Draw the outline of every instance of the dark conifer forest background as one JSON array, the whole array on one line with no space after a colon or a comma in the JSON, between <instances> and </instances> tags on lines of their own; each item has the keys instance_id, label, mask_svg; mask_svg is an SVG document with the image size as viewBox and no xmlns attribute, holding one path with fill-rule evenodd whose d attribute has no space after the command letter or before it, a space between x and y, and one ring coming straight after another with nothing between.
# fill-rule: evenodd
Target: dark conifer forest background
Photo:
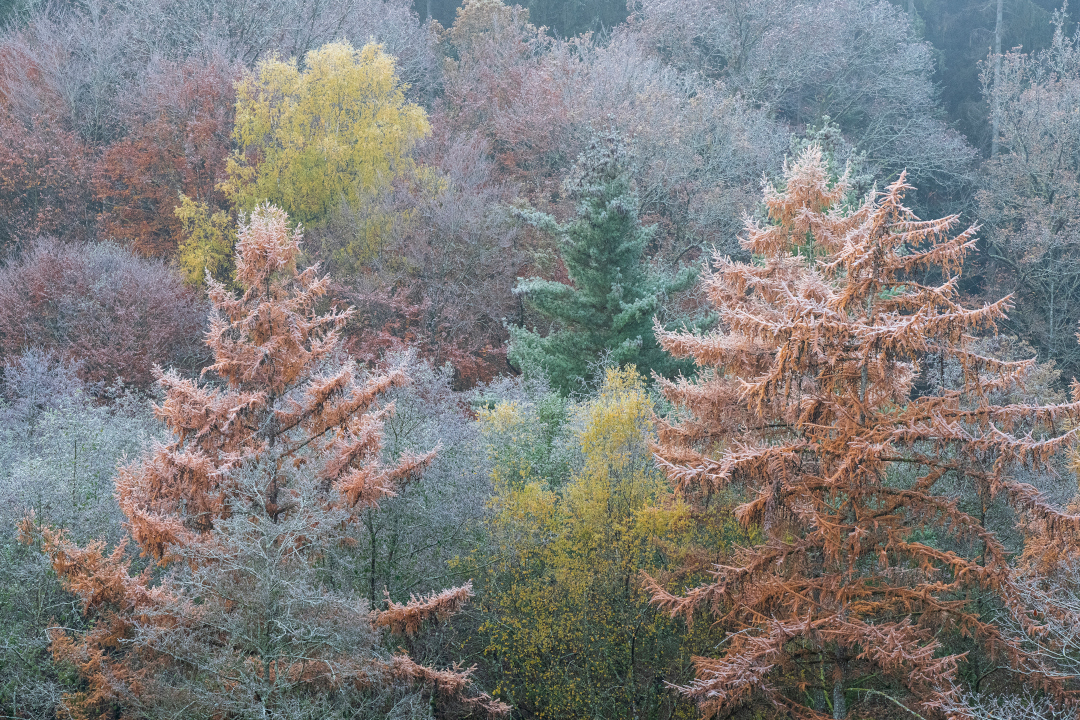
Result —
<instances>
[{"instance_id":1,"label":"dark conifer forest background","mask_svg":"<svg viewBox=\"0 0 1080 720\"><path fill-rule=\"evenodd\" d=\"M233 720L514 718L538 720L722 718L1060 720L1080 713L1080 78L1080 6L1051 0L240 0L0 0L0 719Z\"/></svg>"}]
</instances>

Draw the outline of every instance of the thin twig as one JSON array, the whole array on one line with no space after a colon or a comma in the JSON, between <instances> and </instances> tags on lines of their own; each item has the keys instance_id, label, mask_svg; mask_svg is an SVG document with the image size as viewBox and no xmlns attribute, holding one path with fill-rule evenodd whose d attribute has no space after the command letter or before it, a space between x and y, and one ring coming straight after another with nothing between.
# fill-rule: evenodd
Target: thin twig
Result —
<instances>
[{"instance_id":1,"label":"thin twig","mask_svg":"<svg viewBox=\"0 0 1080 720\"><path fill-rule=\"evenodd\" d=\"M903 709L920 720L926 720L925 718L901 703L893 697L881 692L872 689L856 688L850 688L848 689L857 692L864 692L868 694L880 696L888 700L900 708Z\"/></svg>"}]
</instances>

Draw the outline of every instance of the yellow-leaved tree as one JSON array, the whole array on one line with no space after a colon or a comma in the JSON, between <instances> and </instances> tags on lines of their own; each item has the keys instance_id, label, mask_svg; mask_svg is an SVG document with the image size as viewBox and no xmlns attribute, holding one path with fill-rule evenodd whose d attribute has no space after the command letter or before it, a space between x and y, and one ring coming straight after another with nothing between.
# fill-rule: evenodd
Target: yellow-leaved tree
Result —
<instances>
[{"instance_id":1,"label":"yellow-leaved tree","mask_svg":"<svg viewBox=\"0 0 1080 720\"><path fill-rule=\"evenodd\" d=\"M229 214L223 211L212 213L207 203L199 202L181 194L181 204L173 211L182 224L183 232L177 251L177 261L186 284L195 287L202 288L208 277L231 287L235 281L235 271L233 257L237 235Z\"/></svg>"},{"instance_id":2,"label":"yellow-leaved tree","mask_svg":"<svg viewBox=\"0 0 1080 720\"><path fill-rule=\"evenodd\" d=\"M307 54L301 69L296 60L267 59L238 83L234 139L240 148L227 165L228 179L221 188L241 212L267 200L285 209L293 219L309 226L319 224L344 203L354 210L371 209L378 197L388 189L394 178L412 170L411 149L430 130L425 111L405 98L406 87L397 78L394 58L383 51L381 45L369 44L358 50L345 42L328 44ZM370 242L371 228L360 228L357 239Z\"/></svg>"},{"instance_id":3,"label":"yellow-leaved tree","mask_svg":"<svg viewBox=\"0 0 1080 720\"><path fill-rule=\"evenodd\" d=\"M689 668L690 650L710 632L708 623L696 625L688 639L685 627L652 608L639 580L641 569L662 573L678 549L693 545L693 528L686 505L670 502L670 487L654 464L650 446L653 407L641 377L634 368L610 370L598 396L577 406L553 395L531 402L502 403L481 416L491 454L495 487L486 576L482 577L488 621L481 627L485 654L500 674L496 693L530 718L693 716L693 708L665 689L665 681L679 680Z\"/></svg>"}]
</instances>

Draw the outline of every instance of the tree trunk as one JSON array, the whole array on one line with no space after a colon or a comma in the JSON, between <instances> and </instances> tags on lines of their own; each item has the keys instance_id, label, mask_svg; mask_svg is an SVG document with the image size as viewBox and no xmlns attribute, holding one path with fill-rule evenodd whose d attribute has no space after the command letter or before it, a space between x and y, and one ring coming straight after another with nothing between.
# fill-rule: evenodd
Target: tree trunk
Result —
<instances>
[{"instance_id":1,"label":"tree trunk","mask_svg":"<svg viewBox=\"0 0 1080 720\"><path fill-rule=\"evenodd\" d=\"M835 659L837 664L838 678L834 683L832 694L833 720L845 720L848 713L846 702L843 679L847 674L847 669L846 662L847 660L845 648L837 648Z\"/></svg>"},{"instance_id":2,"label":"tree trunk","mask_svg":"<svg viewBox=\"0 0 1080 720\"><path fill-rule=\"evenodd\" d=\"M833 707L833 716L834 720L845 720L847 715L846 700L842 681L837 680L834 684L832 693Z\"/></svg>"}]
</instances>

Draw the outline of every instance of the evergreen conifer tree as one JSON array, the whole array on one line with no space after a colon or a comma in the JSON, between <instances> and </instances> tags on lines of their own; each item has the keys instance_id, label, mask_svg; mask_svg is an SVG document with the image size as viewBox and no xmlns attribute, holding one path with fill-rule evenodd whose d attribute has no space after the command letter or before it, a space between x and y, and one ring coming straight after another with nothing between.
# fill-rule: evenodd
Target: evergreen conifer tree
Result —
<instances>
[{"instance_id":1,"label":"evergreen conifer tree","mask_svg":"<svg viewBox=\"0 0 1080 720\"><path fill-rule=\"evenodd\" d=\"M526 305L552 323L552 330L546 337L524 327L511 327L508 360L525 372L544 374L554 388L566 393L600 361L616 365L635 364L642 372L670 376L686 364L674 360L657 345L652 324L665 294L684 290L697 278L693 267L672 275L650 269L643 257L654 230L640 225L636 197L631 184L625 150L618 140L604 137L582 154L563 186L567 193L578 200L578 218L561 225L548 215L533 211L524 212L527 221L557 236L571 284L538 278L522 279L514 291L525 296Z\"/></svg>"}]
</instances>

